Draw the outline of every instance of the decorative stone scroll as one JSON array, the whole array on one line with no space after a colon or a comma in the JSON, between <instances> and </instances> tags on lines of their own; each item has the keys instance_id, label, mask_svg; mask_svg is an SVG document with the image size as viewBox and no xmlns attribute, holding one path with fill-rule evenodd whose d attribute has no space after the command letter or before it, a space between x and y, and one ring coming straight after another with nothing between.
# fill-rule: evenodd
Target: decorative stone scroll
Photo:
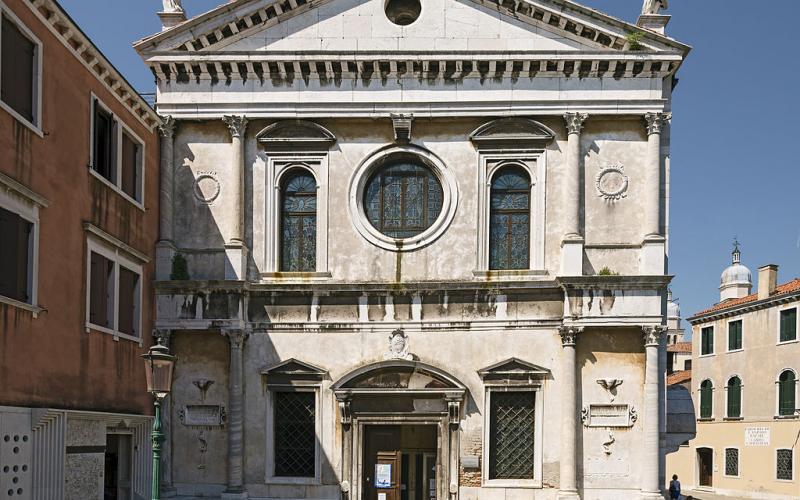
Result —
<instances>
[{"instance_id":1,"label":"decorative stone scroll","mask_svg":"<svg viewBox=\"0 0 800 500\"><path fill-rule=\"evenodd\" d=\"M581 411L581 419L585 427L626 428L632 427L638 418L638 412L632 405L626 404L596 404L592 403L584 406Z\"/></svg>"},{"instance_id":2,"label":"decorative stone scroll","mask_svg":"<svg viewBox=\"0 0 800 500\"><path fill-rule=\"evenodd\" d=\"M179 413L179 418L182 423L187 426L214 427L223 426L226 418L225 408L220 405L186 405Z\"/></svg>"},{"instance_id":3,"label":"decorative stone scroll","mask_svg":"<svg viewBox=\"0 0 800 500\"><path fill-rule=\"evenodd\" d=\"M629 185L629 178L624 172L624 167L620 165L602 167L595 180L596 188L599 194L599 196L609 201L617 201L623 198L627 197L627 193Z\"/></svg>"}]
</instances>

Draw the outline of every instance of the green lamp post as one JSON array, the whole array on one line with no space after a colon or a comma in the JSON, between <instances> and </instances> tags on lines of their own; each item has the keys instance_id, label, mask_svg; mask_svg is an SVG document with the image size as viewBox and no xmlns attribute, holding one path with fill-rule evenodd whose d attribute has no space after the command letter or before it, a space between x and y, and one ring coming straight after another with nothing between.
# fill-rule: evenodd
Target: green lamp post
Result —
<instances>
[{"instance_id":1,"label":"green lamp post","mask_svg":"<svg viewBox=\"0 0 800 500\"><path fill-rule=\"evenodd\" d=\"M177 358L169 354L169 349L160 344L150 347L148 353L141 355L144 359L148 393L152 394L154 398L155 413L152 434L153 469L152 484L152 500L160 500L161 473L160 472L161 448L164 437L161 424L161 403L171 390L173 368Z\"/></svg>"}]
</instances>

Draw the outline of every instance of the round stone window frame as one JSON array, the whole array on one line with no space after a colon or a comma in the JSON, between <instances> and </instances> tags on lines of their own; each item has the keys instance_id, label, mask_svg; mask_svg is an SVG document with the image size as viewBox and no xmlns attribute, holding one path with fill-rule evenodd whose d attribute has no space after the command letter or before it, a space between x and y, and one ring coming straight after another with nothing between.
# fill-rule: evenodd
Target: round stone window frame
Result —
<instances>
[{"instance_id":1,"label":"round stone window frame","mask_svg":"<svg viewBox=\"0 0 800 500\"><path fill-rule=\"evenodd\" d=\"M387 250L397 252L416 250L432 243L446 231L454 218L458 201L458 187L455 175L438 156L426 149L415 145L391 145L380 149L370 154L361 162L350 179L348 195L348 207L351 221L359 234L375 246ZM366 185L376 171L390 161L393 156L415 157L423 164L430 169L441 185L443 197L441 211L432 225L417 235L406 238L393 238L382 233L372 225L365 212L363 199Z\"/></svg>"}]
</instances>

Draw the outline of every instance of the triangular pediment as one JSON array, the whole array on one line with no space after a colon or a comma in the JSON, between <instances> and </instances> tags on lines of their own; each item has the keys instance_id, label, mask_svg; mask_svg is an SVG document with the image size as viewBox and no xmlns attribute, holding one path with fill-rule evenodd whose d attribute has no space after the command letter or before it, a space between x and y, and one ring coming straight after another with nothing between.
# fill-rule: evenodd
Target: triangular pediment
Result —
<instances>
[{"instance_id":1,"label":"triangular pediment","mask_svg":"<svg viewBox=\"0 0 800 500\"><path fill-rule=\"evenodd\" d=\"M485 380L512 379L528 379L544 377L550 373L549 369L513 357L506 360L496 363L478 371L478 374Z\"/></svg>"},{"instance_id":2,"label":"triangular pediment","mask_svg":"<svg viewBox=\"0 0 800 500\"><path fill-rule=\"evenodd\" d=\"M195 52L239 54L273 52L389 52L426 51L457 52L506 51L571 52L622 51L628 49L627 34L643 31L635 26L566 0L427 0L418 19L405 27L395 24L386 16L384 0L237 0L134 44L139 53ZM644 50L684 52L688 47L653 32L646 32L639 42Z\"/></svg>"},{"instance_id":3,"label":"triangular pediment","mask_svg":"<svg viewBox=\"0 0 800 500\"><path fill-rule=\"evenodd\" d=\"M260 373L267 378L267 384L282 383L288 383L300 381L317 381L321 380L327 375L327 371L309 363L303 362L293 358L287 360L265 369Z\"/></svg>"}]
</instances>

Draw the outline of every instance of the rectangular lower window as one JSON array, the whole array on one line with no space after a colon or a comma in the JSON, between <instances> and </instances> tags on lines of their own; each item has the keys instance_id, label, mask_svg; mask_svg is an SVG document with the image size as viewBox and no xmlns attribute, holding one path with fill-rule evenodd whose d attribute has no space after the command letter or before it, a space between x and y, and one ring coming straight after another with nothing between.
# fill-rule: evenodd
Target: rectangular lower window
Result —
<instances>
[{"instance_id":1,"label":"rectangular lower window","mask_svg":"<svg viewBox=\"0 0 800 500\"><path fill-rule=\"evenodd\" d=\"M739 450L735 448L726 448L725 451L725 475L730 476L739 477Z\"/></svg>"},{"instance_id":2,"label":"rectangular lower window","mask_svg":"<svg viewBox=\"0 0 800 500\"><path fill-rule=\"evenodd\" d=\"M38 47L13 20L4 14L2 18L0 46L0 92L2 101L19 115L32 124L36 124L36 118L38 100L37 93Z\"/></svg>"},{"instance_id":3,"label":"rectangular lower window","mask_svg":"<svg viewBox=\"0 0 800 500\"><path fill-rule=\"evenodd\" d=\"M489 479L534 479L535 450L534 446L535 426L535 391L492 391L490 395L489 436Z\"/></svg>"},{"instance_id":4,"label":"rectangular lower window","mask_svg":"<svg viewBox=\"0 0 800 500\"><path fill-rule=\"evenodd\" d=\"M728 322L728 350L731 351L738 350L742 349L742 320L735 321Z\"/></svg>"},{"instance_id":5,"label":"rectangular lower window","mask_svg":"<svg viewBox=\"0 0 800 500\"><path fill-rule=\"evenodd\" d=\"M701 355L713 354L714 350L714 327L704 327L701 331Z\"/></svg>"},{"instance_id":6,"label":"rectangular lower window","mask_svg":"<svg viewBox=\"0 0 800 500\"><path fill-rule=\"evenodd\" d=\"M113 329L114 325L114 312L115 308L114 299L114 262L99 253L92 252L90 259L90 322L95 325Z\"/></svg>"},{"instance_id":7,"label":"rectangular lower window","mask_svg":"<svg viewBox=\"0 0 800 500\"><path fill-rule=\"evenodd\" d=\"M134 336L139 336L139 326L138 322L139 318L138 310L139 284L139 275L134 272L120 265L119 288L119 303L118 330L122 333Z\"/></svg>"},{"instance_id":8,"label":"rectangular lower window","mask_svg":"<svg viewBox=\"0 0 800 500\"><path fill-rule=\"evenodd\" d=\"M142 270L139 263L131 260L128 253L91 238L88 242L88 268L87 287L88 309L87 328L99 330L132 340L141 340L141 322Z\"/></svg>"},{"instance_id":9,"label":"rectangular lower window","mask_svg":"<svg viewBox=\"0 0 800 500\"><path fill-rule=\"evenodd\" d=\"M22 302L31 303L31 274L33 246L33 224L16 213L0 208L0 295Z\"/></svg>"},{"instance_id":10,"label":"rectangular lower window","mask_svg":"<svg viewBox=\"0 0 800 500\"><path fill-rule=\"evenodd\" d=\"M793 451L790 449L781 449L776 451L776 478L779 480L786 480L790 481L793 480Z\"/></svg>"},{"instance_id":11,"label":"rectangular lower window","mask_svg":"<svg viewBox=\"0 0 800 500\"><path fill-rule=\"evenodd\" d=\"M780 312L780 342L792 341L797 339L797 311L796 307L791 309L787 309Z\"/></svg>"},{"instance_id":12,"label":"rectangular lower window","mask_svg":"<svg viewBox=\"0 0 800 500\"><path fill-rule=\"evenodd\" d=\"M284 477L315 477L316 453L316 394L312 392L274 392L274 458L275 468L274 475Z\"/></svg>"}]
</instances>

